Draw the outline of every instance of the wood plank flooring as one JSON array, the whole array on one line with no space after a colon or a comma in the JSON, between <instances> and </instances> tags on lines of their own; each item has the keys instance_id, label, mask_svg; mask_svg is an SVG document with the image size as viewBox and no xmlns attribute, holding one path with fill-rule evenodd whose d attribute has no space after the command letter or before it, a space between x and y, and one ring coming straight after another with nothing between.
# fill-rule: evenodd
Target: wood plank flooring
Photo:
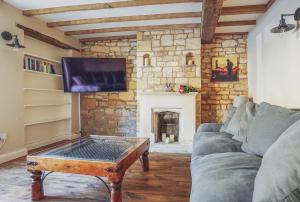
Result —
<instances>
[{"instance_id":1,"label":"wood plank flooring","mask_svg":"<svg viewBox=\"0 0 300 202\"><path fill-rule=\"evenodd\" d=\"M140 163L138 160L126 173L123 185L123 201L128 202L188 202L190 193L191 181L189 167L190 159L190 155L179 155L156 153L151 153L149 157L150 159L150 171L147 173L142 172ZM46 198L42 202L69 202L74 201L79 202L109 202L109 195L104 185L97 178L89 176L60 173L53 173L47 177L44 184ZM31 201L30 195L31 187L30 188L31 181L29 174L26 170L25 162L25 158L21 158L0 166L0 202L20 202Z\"/></svg>"}]
</instances>

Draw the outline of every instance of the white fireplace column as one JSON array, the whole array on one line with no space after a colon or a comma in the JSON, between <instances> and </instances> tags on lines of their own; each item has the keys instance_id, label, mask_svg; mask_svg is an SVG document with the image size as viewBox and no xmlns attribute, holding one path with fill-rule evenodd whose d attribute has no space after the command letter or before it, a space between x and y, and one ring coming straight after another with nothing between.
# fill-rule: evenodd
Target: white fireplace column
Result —
<instances>
[{"instance_id":1,"label":"white fireplace column","mask_svg":"<svg viewBox=\"0 0 300 202\"><path fill-rule=\"evenodd\" d=\"M154 112L168 111L175 112L179 113L179 143L184 144L191 144L193 139L194 134L196 129L196 97L197 93L182 94L175 92L140 92L137 96L138 101L139 105L139 127L137 137L149 137L153 144L155 140L155 135L152 129L153 125L153 121L152 117Z\"/></svg>"}]
</instances>

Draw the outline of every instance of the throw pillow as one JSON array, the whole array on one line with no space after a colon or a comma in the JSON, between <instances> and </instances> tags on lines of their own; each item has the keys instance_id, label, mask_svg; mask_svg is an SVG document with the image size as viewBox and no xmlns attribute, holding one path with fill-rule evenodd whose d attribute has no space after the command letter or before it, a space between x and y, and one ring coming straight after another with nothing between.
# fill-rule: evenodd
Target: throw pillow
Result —
<instances>
[{"instance_id":1,"label":"throw pillow","mask_svg":"<svg viewBox=\"0 0 300 202\"><path fill-rule=\"evenodd\" d=\"M225 115L225 120L224 118L223 123L220 129L220 132L225 132L227 128L229 123L231 120L237 109L237 108L232 106L232 107L229 108L226 117Z\"/></svg>"},{"instance_id":2,"label":"throw pillow","mask_svg":"<svg viewBox=\"0 0 300 202\"><path fill-rule=\"evenodd\" d=\"M255 182L253 197L253 202L264 202L268 201L273 202L285 202L300 201L300 174L299 170L300 164L300 121L297 121L283 133L273 145L269 149L265 154L263 158L261 167L259 168L258 173L256 177Z\"/></svg>"},{"instance_id":3,"label":"throw pillow","mask_svg":"<svg viewBox=\"0 0 300 202\"><path fill-rule=\"evenodd\" d=\"M234 107L238 107L245 103L249 101L249 98L245 96L237 96L234 98L233 105Z\"/></svg>"},{"instance_id":4,"label":"throw pillow","mask_svg":"<svg viewBox=\"0 0 300 202\"><path fill-rule=\"evenodd\" d=\"M263 102L259 107L255 116L247 131L247 135L246 139L243 143L242 148L244 152L258 155L263 156L267 150L278 138L285 130L298 120L300 119L300 113L281 107L273 105Z\"/></svg>"},{"instance_id":5,"label":"throw pillow","mask_svg":"<svg viewBox=\"0 0 300 202\"><path fill-rule=\"evenodd\" d=\"M241 119L244 115L246 112L246 103L244 103L238 107L235 113L229 123L225 131L225 132L233 135L236 136L239 134L240 127L240 123Z\"/></svg>"},{"instance_id":6,"label":"throw pillow","mask_svg":"<svg viewBox=\"0 0 300 202\"><path fill-rule=\"evenodd\" d=\"M238 141L243 142L245 139L247 135L247 133L249 126L251 123L255 115L256 111L257 104L256 104L252 102L247 102L245 108L245 113L242 114L240 122L240 127L237 135L236 133L232 138Z\"/></svg>"}]
</instances>

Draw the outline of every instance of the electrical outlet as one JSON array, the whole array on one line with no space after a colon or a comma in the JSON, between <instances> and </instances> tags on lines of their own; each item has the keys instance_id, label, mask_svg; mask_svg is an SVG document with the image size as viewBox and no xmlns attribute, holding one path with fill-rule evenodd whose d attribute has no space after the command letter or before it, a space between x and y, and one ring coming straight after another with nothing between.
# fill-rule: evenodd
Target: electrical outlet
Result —
<instances>
[{"instance_id":1,"label":"electrical outlet","mask_svg":"<svg viewBox=\"0 0 300 202\"><path fill-rule=\"evenodd\" d=\"M5 133L0 133L0 140L2 141L7 139L7 134Z\"/></svg>"}]
</instances>

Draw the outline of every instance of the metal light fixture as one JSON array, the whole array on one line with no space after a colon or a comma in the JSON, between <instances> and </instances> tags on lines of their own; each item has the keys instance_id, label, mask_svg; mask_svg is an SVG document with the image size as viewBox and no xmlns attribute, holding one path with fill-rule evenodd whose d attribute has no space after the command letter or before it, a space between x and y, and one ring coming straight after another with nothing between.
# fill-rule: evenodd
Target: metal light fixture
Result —
<instances>
[{"instance_id":1,"label":"metal light fixture","mask_svg":"<svg viewBox=\"0 0 300 202\"><path fill-rule=\"evenodd\" d=\"M296 26L296 25L292 24L287 24L285 18L286 17L290 16L294 16L294 18L297 23L296 31L299 30L300 26L300 8L298 8L295 12L294 14L282 14L279 26L272 28L271 31L273 33L282 33L287 32L293 30Z\"/></svg>"},{"instance_id":2,"label":"metal light fixture","mask_svg":"<svg viewBox=\"0 0 300 202\"><path fill-rule=\"evenodd\" d=\"M13 47L14 50L17 50L21 48L25 48L25 46L24 46L19 43L18 37L17 35L13 35L9 32L5 31L1 33L2 38L6 41L10 41L11 42L6 44L6 45L12 47Z\"/></svg>"}]
</instances>

